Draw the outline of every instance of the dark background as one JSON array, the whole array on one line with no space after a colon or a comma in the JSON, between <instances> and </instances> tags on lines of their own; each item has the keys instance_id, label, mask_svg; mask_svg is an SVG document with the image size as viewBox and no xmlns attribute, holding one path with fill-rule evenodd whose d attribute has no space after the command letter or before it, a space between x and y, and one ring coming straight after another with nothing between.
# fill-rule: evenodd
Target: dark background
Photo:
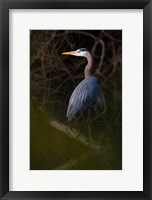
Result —
<instances>
[{"instance_id":1,"label":"dark background","mask_svg":"<svg viewBox=\"0 0 152 200\"><path fill-rule=\"evenodd\" d=\"M74 164L68 169L86 169L117 170L122 168L122 30L79 30L65 31L61 30L56 31L44 30L31 30L30 35L30 104L31 108L30 113L30 169L38 170L51 169L55 169L64 163L75 160ZM75 122L68 123L66 119L66 111L70 95L79 82L83 80L84 76L83 72L86 64L86 59L81 57L67 56L61 54L61 52L75 50L82 47L87 49L93 54L93 68L92 73L97 73L101 82L101 86L104 98L105 99L104 108L101 110L98 105L96 110L91 110L92 126L92 138L107 148L99 152L92 152L78 142L70 139L61 132L52 128L49 123L50 118L51 119L59 121L71 127L75 126ZM84 136L88 137L87 125L84 112L84 119L81 117L78 122L78 127L76 127Z\"/></svg>"}]
</instances>

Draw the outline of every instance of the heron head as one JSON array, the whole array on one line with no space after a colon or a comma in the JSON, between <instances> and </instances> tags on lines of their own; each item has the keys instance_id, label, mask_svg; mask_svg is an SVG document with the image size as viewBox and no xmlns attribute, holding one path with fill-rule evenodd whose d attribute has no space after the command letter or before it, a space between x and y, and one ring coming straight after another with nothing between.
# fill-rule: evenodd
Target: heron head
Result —
<instances>
[{"instance_id":1,"label":"heron head","mask_svg":"<svg viewBox=\"0 0 152 200\"><path fill-rule=\"evenodd\" d=\"M86 57L87 53L88 55L88 50L85 48L81 48L79 49L75 50L77 51L64 52L61 54L67 55L71 55L75 56Z\"/></svg>"}]
</instances>

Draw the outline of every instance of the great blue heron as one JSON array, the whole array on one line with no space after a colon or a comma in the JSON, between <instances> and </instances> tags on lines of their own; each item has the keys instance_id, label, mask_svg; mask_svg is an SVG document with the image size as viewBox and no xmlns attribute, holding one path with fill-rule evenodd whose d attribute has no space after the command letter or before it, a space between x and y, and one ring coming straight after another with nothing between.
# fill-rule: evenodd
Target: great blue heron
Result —
<instances>
[{"instance_id":1,"label":"great blue heron","mask_svg":"<svg viewBox=\"0 0 152 200\"><path fill-rule=\"evenodd\" d=\"M88 109L89 119L90 117L90 109L97 100L98 96L99 98L100 90L101 90L100 83L97 77L91 75L92 61L92 57L89 51L85 48L81 48L75 51L65 52L61 54L68 55L70 55L84 57L86 58L88 62L85 68L84 73L85 78L80 82L74 90L70 98L66 115L69 121L71 121L76 115L81 113ZM91 135L90 128L89 126L89 139L91 139Z\"/></svg>"}]
</instances>

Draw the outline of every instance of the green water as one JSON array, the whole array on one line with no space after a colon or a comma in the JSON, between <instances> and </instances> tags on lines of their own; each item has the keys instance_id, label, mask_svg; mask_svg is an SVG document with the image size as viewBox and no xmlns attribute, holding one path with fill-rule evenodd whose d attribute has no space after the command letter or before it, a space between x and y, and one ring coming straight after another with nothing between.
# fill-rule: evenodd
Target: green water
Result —
<instances>
[{"instance_id":1,"label":"green water","mask_svg":"<svg viewBox=\"0 0 152 200\"><path fill-rule=\"evenodd\" d=\"M49 170L56 169L64 164L69 162L73 164L65 169L72 170L122 170L122 156L121 137L121 133L115 124L112 124L112 128L111 126L106 127L106 129L102 130L102 123L98 120L93 126L93 133L94 139L101 143L106 149L98 151L96 150L90 150L86 147L75 140L71 139L67 136L61 132L51 127L48 121L48 119L41 111L37 105L31 106L30 125L30 170ZM87 132L83 131L87 138ZM81 125L79 128L82 130Z\"/></svg>"}]
</instances>

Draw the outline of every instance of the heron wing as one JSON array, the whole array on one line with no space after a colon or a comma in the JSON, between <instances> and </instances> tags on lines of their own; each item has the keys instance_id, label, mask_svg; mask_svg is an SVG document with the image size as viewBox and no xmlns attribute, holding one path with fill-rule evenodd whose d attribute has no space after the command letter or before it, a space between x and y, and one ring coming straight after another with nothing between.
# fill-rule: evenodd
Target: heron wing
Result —
<instances>
[{"instance_id":1,"label":"heron wing","mask_svg":"<svg viewBox=\"0 0 152 200\"><path fill-rule=\"evenodd\" d=\"M98 82L96 77L94 77L92 78L91 76L86 78L81 82L79 84L75 89L72 94L70 98L67 113L67 118L70 120L79 113L84 111L88 108L92 106L92 105L96 100L100 92L100 86Z\"/></svg>"}]
</instances>

